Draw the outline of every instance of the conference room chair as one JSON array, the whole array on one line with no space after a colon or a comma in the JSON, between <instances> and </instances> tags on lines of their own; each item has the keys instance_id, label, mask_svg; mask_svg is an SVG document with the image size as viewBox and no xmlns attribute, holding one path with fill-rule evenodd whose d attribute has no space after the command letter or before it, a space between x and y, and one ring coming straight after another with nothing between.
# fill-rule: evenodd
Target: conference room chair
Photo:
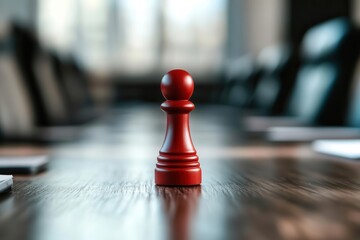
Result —
<instances>
[{"instance_id":1,"label":"conference room chair","mask_svg":"<svg viewBox=\"0 0 360 240\"><path fill-rule=\"evenodd\" d=\"M222 92L222 102L227 104L245 109L250 109L253 98L253 94L257 84L259 78L261 74L261 70L256 63L252 57L247 55L241 57L226 64L224 72L224 78L225 84L224 88Z\"/></svg>"},{"instance_id":2,"label":"conference room chair","mask_svg":"<svg viewBox=\"0 0 360 240\"><path fill-rule=\"evenodd\" d=\"M345 120L345 124L347 127L358 128L360 131L360 56L357 61L357 62L354 75L354 79L351 85L350 97L350 101L349 105L347 109L347 115Z\"/></svg>"},{"instance_id":3,"label":"conference room chair","mask_svg":"<svg viewBox=\"0 0 360 240\"><path fill-rule=\"evenodd\" d=\"M33 31L13 22L11 30L11 37L13 38L14 44L13 48L17 62L19 66L22 77L24 81L32 102L35 114L36 122L36 126L47 126L60 125L69 122L69 113L66 108L66 97L58 84L55 79L54 72L50 64L49 57L41 48L40 44Z\"/></svg>"},{"instance_id":4,"label":"conference room chair","mask_svg":"<svg viewBox=\"0 0 360 240\"><path fill-rule=\"evenodd\" d=\"M297 75L294 90L286 110L286 114L297 118L306 124L311 125L329 125L334 126L346 124L345 123L349 101L350 87L352 82L356 61L358 57L358 35L356 30L349 19L345 18L337 18L321 24L310 29L306 34L303 40L301 51L302 64Z\"/></svg>"},{"instance_id":5,"label":"conference room chair","mask_svg":"<svg viewBox=\"0 0 360 240\"><path fill-rule=\"evenodd\" d=\"M15 50L17 55L17 59L22 70L23 76L27 83L30 92L36 107L38 119L37 124L40 126L61 126L66 125L68 126L80 124L94 117L93 102L90 92L90 88L84 71L74 59L72 56L61 56L54 50L44 48L34 32L18 24L14 24L12 34L16 41Z\"/></svg>"},{"instance_id":6,"label":"conference room chair","mask_svg":"<svg viewBox=\"0 0 360 240\"><path fill-rule=\"evenodd\" d=\"M54 69L57 81L66 97L67 101L68 108L71 116L71 124L79 124L87 121L97 116L96 112L95 101L92 96L90 83L85 70L73 56L62 56L53 51L49 53L51 59L50 61L53 69Z\"/></svg>"},{"instance_id":7,"label":"conference room chair","mask_svg":"<svg viewBox=\"0 0 360 240\"><path fill-rule=\"evenodd\" d=\"M33 133L36 125L35 112L27 86L17 62L14 50L14 42L8 33L10 31L8 27L3 33L0 39L0 133L0 140L16 139L21 138L29 138Z\"/></svg>"},{"instance_id":8,"label":"conference room chair","mask_svg":"<svg viewBox=\"0 0 360 240\"><path fill-rule=\"evenodd\" d=\"M349 102L350 87L352 82L355 66L358 56L358 31L348 18L336 18L313 27L307 31L300 46L299 59L299 66L296 72L292 88L287 92L288 98L280 101L285 110L277 116L269 116L258 114L247 116L242 120L244 127L249 134L262 135L266 135L270 128L272 133L280 132L282 137L293 133L292 131L288 132L284 128L304 126L342 126L346 123L347 113ZM267 86L260 87L262 83L259 82L259 90L256 91L256 99L266 96L267 89L271 93L274 91L272 86ZM262 87L265 94L258 94ZM273 105L267 104L265 109L268 109ZM294 63L295 69L297 63L295 58ZM273 84L274 80L267 80L269 82Z\"/></svg>"},{"instance_id":9,"label":"conference room chair","mask_svg":"<svg viewBox=\"0 0 360 240\"><path fill-rule=\"evenodd\" d=\"M72 140L78 135L79 131L75 126L94 116L81 109L91 108L92 104L90 97L86 91L87 86L81 85L82 72L74 63L70 62L67 64L60 62L60 70L65 73L63 78L59 79L56 70L53 65L52 56L51 52L43 49L33 33L23 26L17 24L13 24L8 26L6 33L0 38L0 127L1 136L0 139L4 141L29 142L41 142L43 143ZM64 79L70 79L73 84L65 87ZM73 96L67 95L70 88L73 92ZM74 97L78 97L78 102L73 101Z\"/></svg>"},{"instance_id":10,"label":"conference room chair","mask_svg":"<svg viewBox=\"0 0 360 240\"><path fill-rule=\"evenodd\" d=\"M298 66L298 63L296 51L289 45L284 44L282 45L274 46L266 48L260 52L257 62L261 66L262 72L255 90L252 105L254 110L253 112L259 115L266 116L278 116L283 114L288 100L291 95L294 86L295 78Z\"/></svg>"}]
</instances>

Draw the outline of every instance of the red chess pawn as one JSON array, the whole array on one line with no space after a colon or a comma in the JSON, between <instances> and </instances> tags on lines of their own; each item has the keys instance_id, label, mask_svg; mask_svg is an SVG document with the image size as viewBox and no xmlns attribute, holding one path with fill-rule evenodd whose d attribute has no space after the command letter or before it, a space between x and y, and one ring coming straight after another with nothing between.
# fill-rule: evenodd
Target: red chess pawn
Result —
<instances>
[{"instance_id":1,"label":"red chess pawn","mask_svg":"<svg viewBox=\"0 0 360 240\"><path fill-rule=\"evenodd\" d=\"M193 103L188 100L192 95L194 87L193 79L189 73L180 69L176 69L168 72L162 79L161 84L161 91L166 100L161 105L161 109L167 113L167 125L165 139L162 147L159 152L158 160L155 171L155 183L158 185L173 186L188 186L201 184L201 170L197 155L191 139L189 124L189 114L195 107Z\"/></svg>"}]
</instances>

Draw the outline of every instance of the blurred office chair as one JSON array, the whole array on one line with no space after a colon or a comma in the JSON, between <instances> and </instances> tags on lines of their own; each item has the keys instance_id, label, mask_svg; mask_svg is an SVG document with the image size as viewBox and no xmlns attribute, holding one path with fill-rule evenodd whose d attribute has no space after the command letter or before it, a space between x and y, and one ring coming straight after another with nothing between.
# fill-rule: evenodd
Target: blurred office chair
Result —
<instances>
[{"instance_id":1,"label":"blurred office chair","mask_svg":"<svg viewBox=\"0 0 360 240\"><path fill-rule=\"evenodd\" d=\"M1 135L0 139L17 138L26 138L33 134L35 123L35 119L34 108L31 102L31 99L21 73L14 54L14 44L13 40L9 35L9 28L3 30L0 40L0 129Z\"/></svg>"},{"instance_id":2,"label":"blurred office chair","mask_svg":"<svg viewBox=\"0 0 360 240\"><path fill-rule=\"evenodd\" d=\"M354 68L358 54L358 33L349 20L345 18L338 18L313 27L305 35L302 44L300 54L301 58L299 70L296 74L293 90L288 100L284 100L285 108L284 112L281 117L258 117L250 116L244 119L244 125L249 133L267 133L270 129L272 133L280 133L282 139L287 139L286 136L293 133L280 127L307 126L317 126L321 125L330 126L340 126L345 124L346 114L349 102L350 86L353 78Z\"/></svg>"},{"instance_id":3,"label":"blurred office chair","mask_svg":"<svg viewBox=\"0 0 360 240\"><path fill-rule=\"evenodd\" d=\"M92 102L88 84L85 79L85 74L73 58L62 59L54 52L43 48L34 33L28 29L17 24L14 24L12 33L16 43L15 48L18 61L32 97L36 109L37 123L38 126L55 126L79 124L92 118Z\"/></svg>"},{"instance_id":4,"label":"blurred office chair","mask_svg":"<svg viewBox=\"0 0 360 240\"><path fill-rule=\"evenodd\" d=\"M74 124L81 123L90 119L96 116L96 112L93 99L90 90L90 85L85 72L78 62L74 59L76 58L70 56L66 57L61 57L57 54L55 52L51 52L51 63L52 67L55 71L57 80L66 96L69 106L69 110L72 116L72 121Z\"/></svg>"},{"instance_id":5,"label":"blurred office chair","mask_svg":"<svg viewBox=\"0 0 360 240\"><path fill-rule=\"evenodd\" d=\"M270 127L267 131L266 138L271 141L276 142L308 142L316 140L325 139L360 139L360 60L358 60L354 80L351 85L350 103L348 109L346 118L345 126L327 126L319 127L320 126L313 127L309 126L277 127ZM330 147L324 147L322 151L331 151ZM340 144L343 141L339 141Z\"/></svg>"},{"instance_id":6,"label":"blurred office chair","mask_svg":"<svg viewBox=\"0 0 360 240\"><path fill-rule=\"evenodd\" d=\"M29 142L47 143L61 141L70 141L77 138L79 130L67 125L73 123L67 107L65 104L66 97L62 95L64 92L58 84L55 78L49 55L39 47L31 35L19 26L11 26L5 35L1 35L0 42L0 139L4 141Z\"/></svg>"},{"instance_id":7,"label":"blurred office chair","mask_svg":"<svg viewBox=\"0 0 360 240\"><path fill-rule=\"evenodd\" d=\"M345 123L346 111L348 104L349 92L354 68L358 54L358 41L357 32L352 25L349 19L345 18L338 18L313 27L307 32L303 40L301 52L302 61L302 65L297 75L294 91L291 97L286 113L291 116L295 116L305 123L311 125L341 125Z\"/></svg>"},{"instance_id":8,"label":"blurred office chair","mask_svg":"<svg viewBox=\"0 0 360 240\"><path fill-rule=\"evenodd\" d=\"M258 81L257 87L254 92L254 97L252 105L256 114L267 116L275 116L283 114L286 107L286 104L292 92L295 80L296 72L298 65L296 57L297 56L289 45L280 45L266 48L259 53L258 63L261 67L262 73Z\"/></svg>"},{"instance_id":9,"label":"blurred office chair","mask_svg":"<svg viewBox=\"0 0 360 240\"><path fill-rule=\"evenodd\" d=\"M66 97L58 84L55 79L54 73L51 67L48 56L40 47L40 45L34 33L25 27L15 23L13 23L11 32L14 43L14 52L21 71L22 77L25 83L32 102L37 126L49 126L63 124L69 122L69 113L67 110L66 101Z\"/></svg>"},{"instance_id":10,"label":"blurred office chair","mask_svg":"<svg viewBox=\"0 0 360 240\"><path fill-rule=\"evenodd\" d=\"M230 62L225 66L224 75L225 80L225 84L224 88L222 92L222 102L235 106L243 108L249 108L251 105L254 90L256 87L261 71L258 67L255 62L250 56L244 56L240 58Z\"/></svg>"},{"instance_id":11,"label":"blurred office chair","mask_svg":"<svg viewBox=\"0 0 360 240\"><path fill-rule=\"evenodd\" d=\"M355 75L354 80L351 87L351 95L350 99L351 103L349 104L347 118L346 120L347 126L352 127L359 128L360 130L360 58L359 56L356 66L355 71Z\"/></svg>"}]
</instances>

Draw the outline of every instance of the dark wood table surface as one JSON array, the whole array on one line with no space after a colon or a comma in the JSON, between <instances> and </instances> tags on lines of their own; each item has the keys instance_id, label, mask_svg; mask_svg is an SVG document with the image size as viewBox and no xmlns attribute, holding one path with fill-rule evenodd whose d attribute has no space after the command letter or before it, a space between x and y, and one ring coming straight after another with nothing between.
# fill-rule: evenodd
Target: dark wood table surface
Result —
<instances>
[{"instance_id":1,"label":"dark wood table surface","mask_svg":"<svg viewBox=\"0 0 360 240\"><path fill-rule=\"evenodd\" d=\"M237 126L238 114L230 108L211 106L200 106L191 114L191 128L194 144L198 151L203 172L203 185L196 187L158 187L154 185L154 169L157 155L163 140L165 128L165 116L156 105L130 105L118 109L81 129L81 138L73 142L55 145L49 149L50 163L47 171L33 176L16 176L12 192L0 196L0 239L42 240L95 239L319 239L360 239L360 162L344 160L313 153L308 144L274 145L259 141L249 141ZM37 153L36 147L12 147L2 146L0 150L1 155L32 153Z\"/></svg>"}]
</instances>

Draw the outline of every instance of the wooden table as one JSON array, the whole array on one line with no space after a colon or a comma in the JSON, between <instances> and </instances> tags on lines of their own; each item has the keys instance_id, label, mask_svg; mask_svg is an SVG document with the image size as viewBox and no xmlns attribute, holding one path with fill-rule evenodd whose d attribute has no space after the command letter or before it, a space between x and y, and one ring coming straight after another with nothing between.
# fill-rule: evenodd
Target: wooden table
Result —
<instances>
[{"instance_id":1,"label":"wooden table","mask_svg":"<svg viewBox=\"0 0 360 240\"><path fill-rule=\"evenodd\" d=\"M360 239L360 163L353 161L341 160L313 153L308 145L275 145L247 140L237 126L237 113L230 109L222 107L198 106L191 116L191 125L194 144L198 151L203 172L203 183L200 187L172 188L155 186L153 177L156 158L164 137L165 117L156 105L131 105L120 108L102 119L83 128L80 140L55 146L50 153L51 162L47 171L36 176L16 176L13 191L0 197L0 239L62 240L77 239L262 239Z\"/></svg>"}]
</instances>

